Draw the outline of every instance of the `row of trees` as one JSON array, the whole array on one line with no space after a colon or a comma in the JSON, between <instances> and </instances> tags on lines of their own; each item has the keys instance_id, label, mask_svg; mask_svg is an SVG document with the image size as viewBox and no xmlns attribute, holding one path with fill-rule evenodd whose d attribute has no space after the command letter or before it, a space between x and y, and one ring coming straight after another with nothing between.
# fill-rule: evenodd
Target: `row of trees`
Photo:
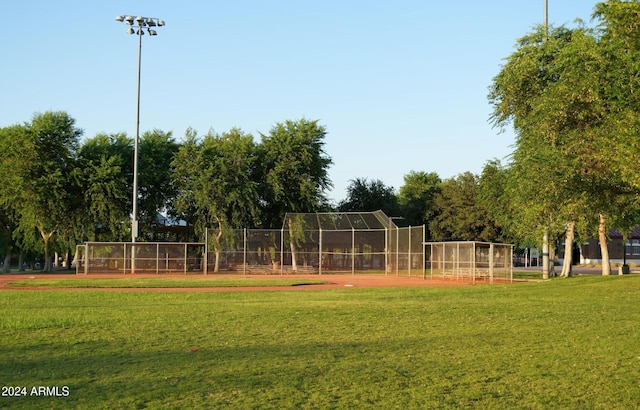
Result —
<instances>
[{"instance_id":1,"label":"row of trees","mask_svg":"<svg viewBox=\"0 0 640 410\"><path fill-rule=\"evenodd\" d=\"M489 99L493 106L493 121L497 127L513 126L516 132L515 148L509 167L498 170L503 182L495 194L497 206L493 213L500 226L512 237L538 244L541 239L564 235L566 248L562 275L570 275L571 255L570 248L576 236L583 239L598 231L603 259L603 274L609 274L606 234L610 227L625 233L639 221L640 156L640 5L638 1L609 0L595 5L593 19L598 23L592 29L579 21L576 28L559 27L548 29L541 27L518 40L517 49L507 60L491 86Z\"/></svg>"},{"instance_id":2,"label":"row of trees","mask_svg":"<svg viewBox=\"0 0 640 410\"><path fill-rule=\"evenodd\" d=\"M434 241L479 241L502 242L513 239L504 236L501 228L495 221L491 213L494 209L492 190L497 178L493 175L502 169L499 161L494 160L487 163L481 177L467 171L455 177L442 180L435 172L412 171L404 176L404 183L397 192L379 180L369 180L362 178L353 179L347 188L347 198L337 205L337 211L371 211L380 209L390 216L400 218L394 222L402 226L426 226L426 239Z\"/></svg>"},{"instance_id":3,"label":"row of trees","mask_svg":"<svg viewBox=\"0 0 640 410\"><path fill-rule=\"evenodd\" d=\"M391 216L402 218L400 225L428 225L428 238L438 240L500 240L500 232L486 212L486 206L480 202L481 179L469 172L443 182L436 173L411 172L405 176L405 183L398 192L380 181L357 178L350 182L345 200L333 205L325 194L332 185L327 173L332 161L324 150L325 128L315 121L303 120L277 123L268 134L260 134L260 142L237 128L220 134L211 131L202 137L190 129L180 143L171 134L156 130L142 134L139 146L138 201L141 240L154 240L159 213L184 222L193 229L195 237L181 239L202 240L207 227L218 231L210 240L219 241L228 229L247 227L281 228L285 212L348 211L371 211L381 209ZM76 245L85 241L124 241L131 237L130 211L132 206L133 160L133 140L124 134L101 134L82 140L82 130L76 127L74 119L64 112L47 112L35 115L30 122L0 129L0 148L3 153L0 165L0 253L5 255L4 265L7 270L13 255L32 257L44 254L45 269L50 269L50 255L54 252L70 256Z\"/></svg>"},{"instance_id":4,"label":"row of trees","mask_svg":"<svg viewBox=\"0 0 640 410\"><path fill-rule=\"evenodd\" d=\"M519 39L514 53L510 55L491 85L488 98L493 107L492 122L499 128L514 126L516 137L513 154L505 167L498 160L487 163L480 177L467 173L438 184L428 218L431 239L501 239L521 245L547 245L552 256L555 243L565 242L564 260L561 275L571 276L572 247L576 240L581 241L597 236L601 249L603 275L611 274L606 240L609 229L615 229L626 235L640 220L640 0L609 0L595 4L593 16L595 27L588 27L580 20L575 27L540 27ZM406 181L399 193L402 202L410 185ZM553 264L549 264L547 275L553 274Z\"/></svg>"},{"instance_id":5,"label":"row of trees","mask_svg":"<svg viewBox=\"0 0 640 410\"><path fill-rule=\"evenodd\" d=\"M142 134L139 147L138 199L141 240L152 239L159 213L194 226L196 235L202 237L205 227L271 226L281 221L285 212L311 212L327 209L329 203L325 193L331 184L327 173L332 160L324 151L325 128L314 121L303 120L278 123L256 143L252 136L236 129L220 134L211 131L200 139L193 130L188 130L183 143L177 143L172 134L156 130ZM130 211L132 207L133 159L133 140L124 134L103 134L81 141L82 130L76 127L74 119L64 112L48 112L34 115L32 121L0 129L0 151L2 155L0 166L0 253L5 255L5 270L14 254L30 257L44 254L44 270L50 270L50 253L54 251L69 255L76 245L85 241L123 241L131 237Z\"/></svg>"}]
</instances>

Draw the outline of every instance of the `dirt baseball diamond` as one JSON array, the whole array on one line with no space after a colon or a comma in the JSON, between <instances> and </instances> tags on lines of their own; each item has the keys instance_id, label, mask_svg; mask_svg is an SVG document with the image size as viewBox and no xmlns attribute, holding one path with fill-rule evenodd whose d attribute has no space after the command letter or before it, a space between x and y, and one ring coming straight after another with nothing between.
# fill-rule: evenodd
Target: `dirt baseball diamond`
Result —
<instances>
[{"instance_id":1,"label":"dirt baseball diamond","mask_svg":"<svg viewBox=\"0 0 640 410\"><path fill-rule=\"evenodd\" d=\"M212 274L204 277L213 279L220 278L236 278L241 277L249 279L253 277L261 279L271 279L296 278L308 280L322 280L328 283L290 286L263 286L213 287L148 288L75 288L45 287L12 287L9 282L33 279L121 278L125 277L148 278L168 277L185 278L185 275L159 275L137 274L133 275L111 274L92 274L87 276L72 274L35 274L24 273L20 274L0 274L0 290L47 290L114 291L157 292L229 292L246 291L309 290L361 288L399 287L467 286L472 282L462 280L435 278L416 276L412 277L391 275L341 274L311 275L249 275L245 276L239 275ZM478 285L489 282L477 281Z\"/></svg>"}]
</instances>

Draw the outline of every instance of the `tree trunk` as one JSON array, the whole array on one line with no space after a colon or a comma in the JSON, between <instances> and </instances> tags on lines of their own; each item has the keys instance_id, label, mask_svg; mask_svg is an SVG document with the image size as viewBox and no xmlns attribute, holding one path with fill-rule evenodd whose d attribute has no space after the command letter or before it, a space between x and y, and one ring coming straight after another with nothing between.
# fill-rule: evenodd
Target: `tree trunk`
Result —
<instances>
[{"instance_id":1,"label":"tree trunk","mask_svg":"<svg viewBox=\"0 0 640 410\"><path fill-rule=\"evenodd\" d=\"M214 252L215 259L214 262L214 273L217 273L219 270L220 251L219 249L218 249L217 248Z\"/></svg>"},{"instance_id":2,"label":"tree trunk","mask_svg":"<svg viewBox=\"0 0 640 410\"><path fill-rule=\"evenodd\" d=\"M20 249L18 264L18 270L21 271L25 270L23 264L24 266L24 252L21 250Z\"/></svg>"},{"instance_id":3,"label":"tree trunk","mask_svg":"<svg viewBox=\"0 0 640 410\"><path fill-rule=\"evenodd\" d=\"M78 247L76 247L76 251L74 253L73 260L71 261L71 265L75 265L76 267L77 270L78 268L78 266L77 265L79 260L77 259L79 258Z\"/></svg>"},{"instance_id":4,"label":"tree trunk","mask_svg":"<svg viewBox=\"0 0 640 410\"><path fill-rule=\"evenodd\" d=\"M50 233L46 233L41 229L39 229L44 242L44 258L43 271L46 272L51 272L51 261L49 255L49 242L55 231L49 232Z\"/></svg>"},{"instance_id":5,"label":"tree trunk","mask_svg":"<svg viewBox=\"0 0 640 410\"><path fill-rule=\"evenodd\" d=\"M216 236L215 250L214 272L216 274L219 270L220 250L221 246L220 243L223 232L222 225L220 222L220 220L216 218L218 221L218 232Z\"/></svg>"},{"instance_id":6,"label":"tree trunk","mask_svg":"<svg viewBox=\"0 0 640 410\"><path fill-rule=\"evenodd\" d=\"M611 274L610 260L609 256L606 231L606 217L604 214L600 214L600 219L598 233L599 240L601 249L602 263L602 275L607 276Z\"/></svg>"},{"instance_id":7,"label":"tree trunk","mask_svg":"<svg viewBox=\"0 0 640 410\"><path fill-rule=\"evenodd\" d=\"M11 258L12 258L11 250L9 249L6 254L4 260L3 269L3 273L9 273L10 271Z\"/></svg>"},{"instance_id":8,"label":"tree trunk","mask_svg":"<svg viewBox=\"0 0 640 410\"><path fill-rule=\"evenodd\" d=\"M66 269L71 271L72 267L71 251L67 250L65 257L65 261Z\"/></svg>"},{"instance_id":9,"label":"tree trunk","mask_svg":"<svg viewBox=\"0 0 640 410\"><path fill-rule=\"evenodd\" d=\"M292 262L292 272L296 272L297 270L297 265L295 248L294 237L292 222L290 218L289 217L288 222L290 237L290 246Z\"/></svg>"},{"instance_id":10,"label":"tree trunk","mask_svg":"<svg viewBox=\"0 0 640 410\"><path fill-rule=\"evenodd\" d=\"M555 266L556 251L554 243L549 243L549 254L548 273L549 277L556 277Z\"/></svg>"},{"instance_id":11,"label":"tree trunk","mask_svg":"<svg viewBox=\"0 0 640 410\"><path fill-rule=\"evenodd\" d=\"M575 235L575 222L572 221L567 224L567 228L566 233L564 254L563 265L561 276L566 277L572 276L573 248L573 243Z\"/></svg>"},{"instance_id":12,"label":"tree trunk","mask_svg":"<svg viewBox=\"0 0 640 410\"><path fill-rule=\"evenodd\" d=\"M542 273L543 279L549 279L549 274L550 270L549 263L549 248L548 233L545 232L543 236L542 253Z\"/></svg>"}]
</instances>

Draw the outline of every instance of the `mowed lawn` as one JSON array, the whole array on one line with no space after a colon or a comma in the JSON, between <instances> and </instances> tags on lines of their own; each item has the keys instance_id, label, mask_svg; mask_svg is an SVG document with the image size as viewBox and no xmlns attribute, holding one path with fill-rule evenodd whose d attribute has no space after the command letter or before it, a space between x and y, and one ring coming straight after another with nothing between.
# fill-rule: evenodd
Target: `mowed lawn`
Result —
<instances>
[{"instance_id":1,"label":"mowed lawn","mask_svg":"<svg viewBox=\"0 0 640 410\"><path fill-rule=\"evenodd\" d=\"M640 275L607 277L583 277L517 284L430 288L397 288L238 292L168 292L65 290L27 291L0 291L0 376L3 385L0 408L155 409L159 408L318 409L332 408L419 409L431 408L542 409L627 409L640 407ZM26 390L27 396L13 397L16 387ZM31 394L43 386L50 396Z\"/></svg>"}]
</instances>

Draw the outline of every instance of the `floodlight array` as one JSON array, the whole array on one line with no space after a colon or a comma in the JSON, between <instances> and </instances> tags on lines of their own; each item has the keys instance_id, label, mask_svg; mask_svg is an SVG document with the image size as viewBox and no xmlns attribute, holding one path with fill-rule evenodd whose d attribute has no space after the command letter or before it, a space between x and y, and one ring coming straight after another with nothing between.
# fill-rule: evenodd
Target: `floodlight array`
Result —
<instances>
[{"instance_id":1,"label":"floodlight array","mask_svg":"<svg viewBox=\"0 0 640 410\"><path fill-rule=\"evenodd\" d=\"M148 34L152 36L157 35L157 31L150 27L161 27L165 25L165 22L161 19L152 17L148 17L138 16L134 17L130 15L120 15L116 17L116 21L123 22L131 27L126 31L130 34L144 35L144 28L146 28ZM135 26L138 29L134 29Z\"/></svg>"}]
</instances>

